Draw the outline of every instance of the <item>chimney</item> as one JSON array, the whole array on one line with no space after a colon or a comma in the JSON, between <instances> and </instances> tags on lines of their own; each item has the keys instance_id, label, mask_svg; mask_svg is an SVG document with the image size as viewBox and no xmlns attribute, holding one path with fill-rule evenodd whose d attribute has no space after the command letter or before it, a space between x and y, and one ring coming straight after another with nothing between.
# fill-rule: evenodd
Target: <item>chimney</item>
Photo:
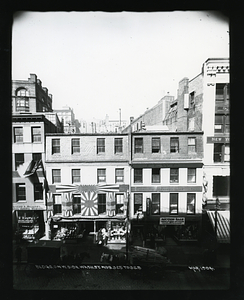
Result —
<instances>
[{"instance_id":1,"label":"chimney","mask_svg":"<svg viewBox=\"0 0 244 300\"><path fill-rule=\"evenodd\" d=\"M47 95L48 93L48 89L45 87L43 87L43 91L44 90Z\"/></svg>"},{"instance_id":2,"label":"chimney","mask_svg":"<svg viewBox=\"0 0 244 300\"><path fill-rule=\"evenodd\" d=\"M42 83L40 79L37 79L37 84L41 86L42 86Z\"/></svg>"},{"instance_id":3,"label":"chimney","mask_svg":"<svg viewBox=\"0 0 244 300\"><path fill-rule=\"evenodd\" d=\"M134 117L130 117L130 122L131 124L134 120Z\"/></svg>"},{"instance_id":4,"label":"chimney","mask_svg":"<svg viewBox=\"0 0 244 300\"><path fill-rule=\"evenodd\" d=\"M52 94L47 95L52 99Z\"/></svg>"},{"instance_id":5,"label":"chimney","mask_svg":"<svg viewBox=\"0 0 244 300\"><path fill-rule=\"evenodd\" d=\"M36 82L37 80L37 75L36 74L32 74L31 72L30 76L31 77L27 80L31 82Z\"/></svg>"}]
</instances>

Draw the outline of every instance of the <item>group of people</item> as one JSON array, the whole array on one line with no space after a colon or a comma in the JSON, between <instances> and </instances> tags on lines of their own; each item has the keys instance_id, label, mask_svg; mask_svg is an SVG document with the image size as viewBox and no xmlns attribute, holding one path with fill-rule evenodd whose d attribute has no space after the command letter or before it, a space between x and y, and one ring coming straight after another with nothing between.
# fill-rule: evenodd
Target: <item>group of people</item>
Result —
<instances>
[{"instance_id":1,"label":"group of people","mask_svg":"<svg viewBox=\"0 0 244 300\"><path fill-rule=\"evenodd\" d=\"M107 245L107 244L109 240L124 239L126 238L126 231L124 227L119 227L121 228L114 228L110 231L108 231L104 228L99 229L97 236L97 244L100 245Z\"/></svg>"}]
</instances>

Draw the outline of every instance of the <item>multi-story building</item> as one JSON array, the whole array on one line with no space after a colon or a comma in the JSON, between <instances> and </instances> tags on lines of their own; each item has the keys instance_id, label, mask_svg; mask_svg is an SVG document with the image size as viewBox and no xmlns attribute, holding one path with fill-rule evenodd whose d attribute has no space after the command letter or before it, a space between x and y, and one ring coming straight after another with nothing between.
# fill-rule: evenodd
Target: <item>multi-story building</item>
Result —
<instances>
[{"instance_id":1,"label":"multi-story building","mask_svg":"<svg viewBox=\"0 0 244 300\"><path fill-rule=\"evenodd\" d=\"M78 124L79 125L80 125L75 118L75 115L73 111L74 110L67 106L66 106L61 109L55 109L54 111L57 115L59 119L62 123L63 125L63 129L64 133L78 133L80 132Z\"/></svg>"}]
</instances>

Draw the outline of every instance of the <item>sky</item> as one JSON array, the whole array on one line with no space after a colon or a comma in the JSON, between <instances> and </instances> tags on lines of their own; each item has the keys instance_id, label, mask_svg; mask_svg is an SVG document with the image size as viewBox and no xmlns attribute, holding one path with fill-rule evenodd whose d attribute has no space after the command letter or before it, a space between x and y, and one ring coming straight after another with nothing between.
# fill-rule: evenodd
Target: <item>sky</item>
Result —
<instances>
[{"instance_id":1,"label":"sky","mask_svg":"<svg viewBox=\"0 0 244 300\"><path fill-rule=\"evenodd\" d=\"M204 62L209 58L229 58L229 19L217 11L182 11L160 12L100 12L19 12L14 15L12 34L12 80L27 80L32 72L42 81L42 86L48 88L48 93L53 94L53 110L67 106L72 108L78 120L104 119L107 113L110 120L119 119L119 112L121 108L121 119L129 121L130 116L138 117L156 104L168 93L176 98L179 81L185 77L192 79L200 73Z\"/></svg>"}]
</instances>

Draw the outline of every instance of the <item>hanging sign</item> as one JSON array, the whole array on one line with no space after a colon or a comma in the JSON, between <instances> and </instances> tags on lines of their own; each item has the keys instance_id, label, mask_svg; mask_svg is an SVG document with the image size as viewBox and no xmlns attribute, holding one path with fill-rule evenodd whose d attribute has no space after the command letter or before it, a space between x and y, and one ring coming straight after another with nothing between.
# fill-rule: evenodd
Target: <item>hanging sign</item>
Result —
<instances>
[{"instance_id":1,"label":"hanging sign","mask_svg":"<svg viewBox=\"0 0 244 300\"><path fill-rule=\"evenodd\" d=\"M215 143L230 143L230 137L207 137L207 142L208 144Z\"/></svg>"},{"instance_id":2,"label":"hanging sign","mask_svg":"<svg viewBox=\"0 0 244 300\"><path fill-rule=\"evenodd\" d=\"M162 225L184 225L185 223L185 217L161 217L159 221L159 224Z\"/></svg>"}]
</instances>

